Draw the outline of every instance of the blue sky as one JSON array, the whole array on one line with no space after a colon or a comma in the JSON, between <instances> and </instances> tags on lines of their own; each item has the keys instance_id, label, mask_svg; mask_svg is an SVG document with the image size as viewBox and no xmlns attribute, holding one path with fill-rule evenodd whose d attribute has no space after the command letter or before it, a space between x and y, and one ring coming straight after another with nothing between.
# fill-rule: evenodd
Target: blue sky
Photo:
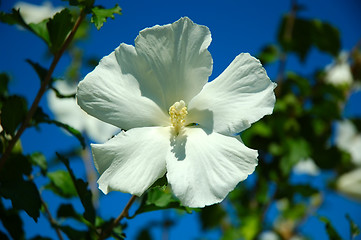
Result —
<instances>
[{"instance_id":1,"label":"blue sky","mask_svg":"<svg viewBox=\"0 0 361 240\"><path fill-rule=\"evenodd\" d=\"M96 2L110 7L117 3L123 8L123 15L108 21L100 31L92 28L90 38L81 44L85 51L86 56L102 57L109 54L121 43L133 44L138 32L143 29L157 24L161 25L173 22L184 16L190 17L194 22L209 27L212 34L212 42L209 48L213 58L214 64L211 80L219 75L240 52L248 52L256 56L265 44L276 42L278 24L283 14L289 11L291 1L287 0L270 1L266 0L255 0L251 1L237 0L211 1L202 0L198 1L191 0L175 1L157 0L121 1L108 0ZM22 31L15 27L0 24L0 72L5 71L11 75L12 81L10 86L11 92L25 96L31 104L39 86L39 82L36 75L28 64L24 60L28 58L45 66L49 66L50 60L45 55L45 44L30 33ZM320 0L308 1L298 1L306 7L300 16L328 21L341 31L342 47L346 51L351 49L361 37L360 25L361 21L361 4L359 0L336 0L324 1ZM79 143L73 138L66 135L60 130L52 126L43 125L40 131L31 128L25 132L22 138L23 147L26 153L41 151L49 158L53 157L55 151L65 151ZM354 219L361 225L361 219L355 216L361 216L361 208L359 203L346 201L343 197L331 193L329 201L320 212L329 215L332 221L336 221L337 229L341 231L348 225L344 216L344 211L350 211ZM297 58L291 56L287 64L287 68L307 74L332 62L331 57L312 49L305 63L300 63ZM189 239L200 236L200 228L196 220L196 214L177 217L177 224L171 233L171 239ZM122 193L112 193L102 198L100 203L102 216L107 218L118 215L130 196ZM163 212L142 215L129 221L129 230L128 235L131 240L139 226L145 225L149 220L162 219ZM313 218L303 226L304 231L318 239L323 239L325 235L324 231L314 231L312 227L322 228L322 223ZM38 225L33 224L31 219L24 215L26 222L26 228L31 235L40 232L49 227L45 219L41 218ZM64 70L69 62L69 58L65 56L55 71L55 76L62 77ZM9 11L16 1L1 1L0 10ZM267 70L271 79L275 78L277 65L271 65ZM84 172L81 167L81 161L76 161L72 163L73 168L80 169L77 173L80 177ZM44 198L56 204L57 200L52 194L44 192ZM51 113L44 98L41 103L47 113ZM355 97L351 110L355 111L359 105L354 103L360 98ZM52 1L53 5L58 6L64 5L64 1ZM209 237L218 238L217 232L213 232ZM156 239L160 238L160 231L156 231ZM176 217L175 212L170 212L171 217ZM43 1L27 1L40 4ZM82 75L86 74L89 69L84 69ZM53 231L49 231L50 235L55 236ZM342 210L337 206L343 205Z\"/></svg>"}]
</instances>

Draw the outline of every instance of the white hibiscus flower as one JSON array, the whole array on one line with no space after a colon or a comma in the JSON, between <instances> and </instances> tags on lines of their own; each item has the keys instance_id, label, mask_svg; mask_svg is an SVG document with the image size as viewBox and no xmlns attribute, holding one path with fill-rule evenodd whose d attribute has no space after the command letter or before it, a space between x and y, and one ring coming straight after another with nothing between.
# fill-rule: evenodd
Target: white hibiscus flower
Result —
<instances>
[{"instance_id":1,"label":"white hibiscus flower","mask_svg":"<svg viewBox=\"0 0 361 240\"><path fill-rule=\"evenodd\" d=\"M345 53L341 53L339 57L334 62L327 66L326 67L326 78L325 76L326 82L336 86L341 85L351 85L353 81L353 77L352 75L351 68L347 60L348 56L348 54L344 52Z\"/></svg>"},{"instance_id":2,"label":"white hibiscus flower","mask_svg":"<svg viewBox=\"0 0 361 240\"><path fill-rule=\"evenodd\" d=\"M32 23L38 23L47 18L49 18L56 14L56 13L61 11L64 7L54 7L51 2L46 1L41 5L37 5L25 2L17 2L14 6L15 9L19 9L22 17L27 24Z\"/></svg>"},{"instance_id":3,"label":"white hibiscus flower","mask_svg":"<svg viewBox=\"0 0 361 240\"><path fill-rule=\"evenodd\" d=\"M357 169L351 171L344 174L339 177L336 183L337 190L346 195L352 198L356 199L361 200L361 168L357 168Z\"/></svg>"},{"instance_id":4,"label":"white hibiscus flower","mask_svg":"<svg viewBox=\"0 0 361 240\"><path fill-rule=\"evenodd\" d=\"M80 82L77 92L77 103L91 115L125 130L104 144L93 144L92 149L96 167L100 174L99 187L105 194L114 190L125 192L140 196L158 179L165 174L173 192L186 207L202 207L222 201L235 186L253 172L257 164L257 151L246 147L236 135L267 114L271 114L275 103L274 89L276 85L271 82L259 61L246 53L240 54L220 76L208 84L208 79L212 71L212 58L207 49L211 41L211 34L207 27L195 24L190 19L185 17L172 24L143 29L135 41L135 47L123 43L109 55L103 58L97 67Z\"/></svg>"},{"instance_id":5,"label":"white hibiscus flower","mask_svg":"<svg viewBox=\"0 0 361 240\"><path fill-rule=\"evenodd\" d=\"M342 120L344 121L339 121L337 124L335 141L337 146L341 149L349 153L350 153L352 162L357 165L361 167L361 134L357 132L356 128L352 122L348 120Z\"/></svg>"},{"instance_id":6,"label":"white hibiscus flower","mask_svg":"<svg viewBox=\"0 0 361 240\"><path fill-rule=\"evenodd\" d=\"M304 174L312 176L317 176L320 172L320 170L313 160L310 158L306 158L308 159L302 159L294 166L293 171L297 174Z\"/></svg>"},{"instance_id":7,"label":"white hibiscus flower","mask_svg":"<svg viewBox=\"0 0 361 240\"><path fill-rule=\"evenodd\" d=\"M53 91L49 91L47 97L49 107L54 114L56 119L61 122L69 125L82 132L86 133L88 137L97 142L103 142L109 139L117 132L119 132L119 128L117 128L112 125L108 124L93 117L84 112L76 103L76 100L73 98L58 98ZM57 90L61 93L65 95L70 95L76 93L77 84L64 81L57 81L54 85Z\"/></svg>"}]
</instances>

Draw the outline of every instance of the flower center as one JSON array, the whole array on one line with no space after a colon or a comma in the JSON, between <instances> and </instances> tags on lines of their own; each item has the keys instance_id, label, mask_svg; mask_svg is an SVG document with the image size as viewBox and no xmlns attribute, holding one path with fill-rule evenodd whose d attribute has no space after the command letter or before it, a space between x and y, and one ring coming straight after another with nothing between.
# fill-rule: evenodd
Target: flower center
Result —
<instances>
[{"instance_id":1,"label":"flower center","mask_svg":"<svg viewBox=\"0 0 361 240\"><path fill-rule=\"evenodd\" d=\"M169 113L170 117L171 125L174 130L176 134L178 134L180 130L184 127L185 123L185 119L188 113L187 111L187 107L185 106L185 102L182 100L178 101L180 102L175 102L169 109Z\"/></svg>"}]
</instances>

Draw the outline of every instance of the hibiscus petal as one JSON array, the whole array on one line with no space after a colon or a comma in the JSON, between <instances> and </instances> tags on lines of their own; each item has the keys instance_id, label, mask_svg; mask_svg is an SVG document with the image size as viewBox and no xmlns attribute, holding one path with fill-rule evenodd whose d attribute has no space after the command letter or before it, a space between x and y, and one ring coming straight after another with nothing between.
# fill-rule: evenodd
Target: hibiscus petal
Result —
<instances>
[{"instance_id":1,"label":"hibiscus petal","mask_svg":"<svg viewBox=\"0 0 361 240\"><path fill-rule=\"evenodd\" d=\"M141 87L141 89L158 89L150 86L154 84L161 90L162 94L161 102L157 102L167 112L169 107L178 101L183 100L187 103L197 94L199 93L206 82L212 71L212 58L207 49L211 41L211 35L209 29L205 26L194 24L189 18L185 17L173 23L162 26L156 26L142 30L135 41L135 48L139 56L143 57L149 65L149 70L153 75L152 82L147 79L139 79Z\"/></svg>"},{"instance_id":2,"label":"hibiscus petal","mask_svg":"<svg viewBox=\"0 0 361 240\"><path fill-rule=\"evenodd\" d=\"M138 128L132 129L126 132L122 132L104 144L92 144L92 149L95 165L101 176L98 181L99 187L105 194L111 191L119 191L128 193L139 196L143 194L156 180L164 175L166 171L166 157L170 147L169 143L170 129L161 127L149 127L145 128Z\"/></svg>"},{"instance_id":3,"label":"hibiscus petal","mask_svg":"<svg viewBox=\"0 0 361 240\"><path fill-rule=\"evenodd\" d=\"M101 60L98 66L79 83L77 91L77 101L80 107L93 116L105 122L109 123L126 130L136 127L161 126L169 125L169 118L165 112L161 110L157 104L148 98L141 95L138 81L131 75L126 73L125 69L121 68L118 63L114 52ZM122 46L126 48L128 46Z\"/></svg>"},{"instance_id":4,"label":"hibiscus petal","mask_svg":"<svg viewBox=\"0 0 361 240\"><path fill-rule=\"evenodd\" d=\"M246 53L242 53L236 57L234 61L230 64L224 72L212 82L206 84L200 93L192 99L188 106L188 123L197 123L204 128L207 128L222 134L231 135L238 133L249 127L253 122L257 121L265 115L272 113L275 102L275 96L273 91L276 85L275 83L271 82L260 62ZM203 115L207 114L209 117Z\"/></svg>"},{"instance_id":5,"label":"hibiscus petal","mask_svg":"<svg viewBox=\"0 0 361 240\"><path fill-rule=\"evenodd\" d=\"M226 136L214 132L208 135L202 128L186 128L185 132L177 137L172 144L173 148L172 153L167 159L167 177L174 193L181 201L185 205L191 207L203 207L207 205L211 205L222 201L230 191L232 191L239 182L246 179L248 175L253 172L257 164L257 151L246 147L243 143L234 137Z\"/></svg>"}]
</instances>

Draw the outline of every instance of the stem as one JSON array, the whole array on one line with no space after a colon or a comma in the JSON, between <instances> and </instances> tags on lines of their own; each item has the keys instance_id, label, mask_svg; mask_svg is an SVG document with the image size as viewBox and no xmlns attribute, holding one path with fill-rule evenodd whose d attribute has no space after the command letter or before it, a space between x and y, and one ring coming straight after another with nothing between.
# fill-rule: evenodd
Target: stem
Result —
<instances>
[{"instance_id":1,"label":"stem","mask_svg":"<svg viewBox=\"0 0 361 240\"><path fill-rule=\"evenodd\" d=\"M1 169L11 153L12 150L22 134L28 126L37 109L41 99L47 89L52 75L61 57L73 39L76 32L81 23L85 16L84 10L82 10L74 26L69 35L68 35L61 48L54 56L54 58L47 73L29 110L25 118L17 132L15 136L11 140L5 150L0 160L0 171Z\"/></svg>"},{"instance_id":2,"label":"stem","mask_svg":"<svg viewBox=\"0 0 361 240\"><path fill-rule=\"evenodd\" d=\"M40 197L41 203L43 206L45 211L46 211L48 218L49 222L50 220L51 225L55 230L58 236L59 240L63 240L63 238L59 228L58 229L58 225L56 221L52 216L44 200Z\"/></svg>"},{"instance_id":3,"label":"stem","mask_svg":"<svg viewBox=\"0 0 361 240\"><path fill-rule=\"evenodd\" d=\"M101 240L105 239L115 226L119 224L119 223L123 218L128 216L128 213L130 208L135 201L137 196L133 195L132 196L120 214L112 223L107 229L102 232L98 240Z\"/></svg>"}]
</instances>

